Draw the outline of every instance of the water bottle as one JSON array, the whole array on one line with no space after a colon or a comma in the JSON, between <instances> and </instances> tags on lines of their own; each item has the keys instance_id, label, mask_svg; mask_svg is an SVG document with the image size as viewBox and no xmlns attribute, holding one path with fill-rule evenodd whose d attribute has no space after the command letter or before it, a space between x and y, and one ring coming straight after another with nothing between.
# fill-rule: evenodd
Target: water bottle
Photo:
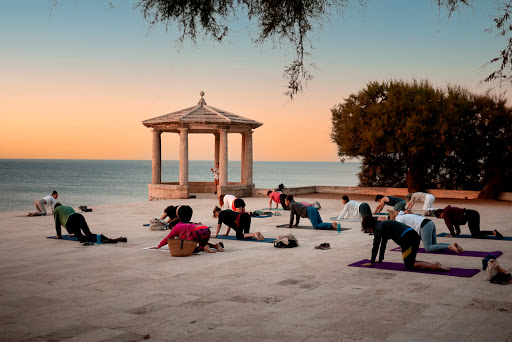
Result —
<instances>
[{"instance_id":1,"label":"water bottle","mask_svg":"<svg viewBox=\"0 0 512 342\"><path fill-rule=\"evenodd\" d=\"M97 244L101 244L102 243L101 240L101 236L102 235L98 234L96 236L96 242Z\"/></svg>"},{"instance_id":2,"label":"water bottle","mask_svg":"<svg viewBox=\"0 0 512 342\"><path fill-rule=\"evenodd\" d=\"M339 222L337 225L337 233L341 233L341 226Z\"/></svg>"}]
</instances>

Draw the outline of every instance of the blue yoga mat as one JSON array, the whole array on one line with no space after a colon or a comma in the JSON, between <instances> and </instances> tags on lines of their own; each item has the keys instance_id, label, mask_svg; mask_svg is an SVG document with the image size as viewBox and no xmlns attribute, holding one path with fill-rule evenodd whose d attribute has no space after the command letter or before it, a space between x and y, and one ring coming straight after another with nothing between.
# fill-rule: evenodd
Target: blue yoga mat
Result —
<instances>
[{"instance_id":1,"label":"blue yoga mat","mask_svg":"<svg viewBox=\"0 0 512 342\"><path fill-rule=\"evenodd\" d=\"M253 216L250 217L252 218L266 218L274 216L271 214L266 214L268 215Z\"/></svg>"},{"instance_id":2,"label":"blue yoga mat","mask_svg":"<svg viewBox=\"0 0 512 342\"><path fill-rule=\"evenodd\" d=\"M505 237L502 239L498 239L493 235L487 235L489 236L485 236L481 239L497 240L501 240L512 241L512 237ZM475 238L471 235L456 235L458 236L454 236L453 238ZM447 237L447 235L451 235L447 233L441 233L436 235L439 237Z\"/></svg>"},{"instance_id":3,"label":"blue yoga mat","mask_svg":"<svg viewBox=\"0 0 512 342\"><path fill-rule=\"evenodd\" d=\"M238 240L235 235L231 235L225 236L219 235L218 234L217 239L234 240L240 241L259 242L264 242L271 243L275 241L275 238L264 238L264 240L260 241L259 241L255 238L246 238L242 240Z\"/></svg>"},{"instance_id":4,"label":"blue yoga mat","mask_svg":"<svg viewBox=\"0 0 512 342\"><path fill-rule=\"evenodd\" d=\"M339 217L332 217L328 220L332 221L341 222L361 222L361 220L359 219L344 219L338 220L337 218Z\"/></svg>"},{"instance_id":5,"label":"blue yoga mat","mask_svg":"<svg viewBox=\"0 0 512 342\"><path fill-rule=\"evenodd\" d=\"M77 241L78 241L77 237L73 236L73 237L68 236L70 235L63 235L62 238L62 240ZM58 240L60 239L55 239L55 236L51 236L46 238Z\"/></svg>"}]
</instances>

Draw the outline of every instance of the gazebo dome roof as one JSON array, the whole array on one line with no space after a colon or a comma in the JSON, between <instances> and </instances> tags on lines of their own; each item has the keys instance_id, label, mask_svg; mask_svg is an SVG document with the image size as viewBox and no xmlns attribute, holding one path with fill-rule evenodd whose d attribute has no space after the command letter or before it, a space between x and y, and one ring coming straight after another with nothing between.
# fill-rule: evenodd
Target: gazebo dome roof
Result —
<instances>
[{"instance_id":1,"label":"gazebo dome roof","mask_svg":"<svg viewBox=\"0 0 512 342\"><path fill-rule=\"evenodd\" d=\"M142 121L144 126L167 132L177 132L180 127L188 127L190 133L212 133L216 132L221 128L226 128L231 132L242 132L256 128L264 124L257 121L213 107L207 105L203 97L205 92L200 92L201 98L196 106L191 107Z\"/></svg>"}]
</instances>

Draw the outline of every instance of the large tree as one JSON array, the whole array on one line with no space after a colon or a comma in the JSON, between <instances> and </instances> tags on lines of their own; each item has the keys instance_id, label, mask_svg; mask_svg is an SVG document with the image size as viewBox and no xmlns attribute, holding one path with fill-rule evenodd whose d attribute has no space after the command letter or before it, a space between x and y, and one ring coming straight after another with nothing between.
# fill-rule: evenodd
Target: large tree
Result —
<instances>
[{"instance_id":1,"label":"large tree","mask_svg":"<svg viewBox=\"0 0 512 342\"><path fill-rule=\"evenodd\" d=\"M338 144L338 153L341 159L357 157L362 159L362 167L359 176L361 186L407 186L410 191L419 191L430 188L481 190L480 198L495 198L507 186L506 181L512 170L512 110L506 107L505 101L489 95L475 95L460 87L450 86L446 91L434 88L428 81L391 81L381 83L373 82L332 109L332 139Z\"/></svg>"}]
</instances>

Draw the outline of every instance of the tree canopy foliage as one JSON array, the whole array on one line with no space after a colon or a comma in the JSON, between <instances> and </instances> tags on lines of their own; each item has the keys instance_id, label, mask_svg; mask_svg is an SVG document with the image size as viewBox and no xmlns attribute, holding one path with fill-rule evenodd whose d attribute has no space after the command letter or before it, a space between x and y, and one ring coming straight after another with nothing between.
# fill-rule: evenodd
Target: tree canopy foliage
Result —
<instances>
[{"instance_id":1,"label":"tree canopy foliage","mask_svg":"<svg viewBox=\"0 0 512 342\"><path fill-rule=\"evenodd\" d=\"M332 109L332 140L338 144L338 153L342 160L352 156L363 159L359 178L361 186L376 186L407 187L412 191L420 191L428 188L482 190L480 196L484 198L496 198L503 189L512 185L508 180L512 174L512 110L506 106L505 100L488 95L473 94L461 87L451 86L444 90L434 88L428 81L390 81L382 83L376 82L369 83L366 88L350 96Z\"/></svg>"},{"instance_id":2,"label":"tree canopy foliage","mask_svg":"<svg viewBox=\"0 0 512 342\"><path fill-rule=\"evenodd\" d=\"M312 65L307 64L307 59L313 46L310 37L314 31L318 31L331 16L342 16L346 7L358 5L371 6L370 0L208 0L138 0L136 7L152 25L163 24L167 29L176 24L181 33L180 42L190 38L194 43L200 33L220 42L228 35L230 24L239 15L245 16L256 23L259 31L253 42L260 43L267 41L291 46L295 53L294 59L285 67L284 74L288 81L288 90L286 94L291 97L302 91L304 84L313 77L309 70ZM484 80L512 83L512 24L510 16L512 12L512 0L494 0L496 16L486 31L506 39L507 44L500 52L498 56L490 59L488 63L496 67ZM434 4L445 11L451 16L467 7L471 7L476 0L430 0Z\"/></svg>"}]
</instances>

